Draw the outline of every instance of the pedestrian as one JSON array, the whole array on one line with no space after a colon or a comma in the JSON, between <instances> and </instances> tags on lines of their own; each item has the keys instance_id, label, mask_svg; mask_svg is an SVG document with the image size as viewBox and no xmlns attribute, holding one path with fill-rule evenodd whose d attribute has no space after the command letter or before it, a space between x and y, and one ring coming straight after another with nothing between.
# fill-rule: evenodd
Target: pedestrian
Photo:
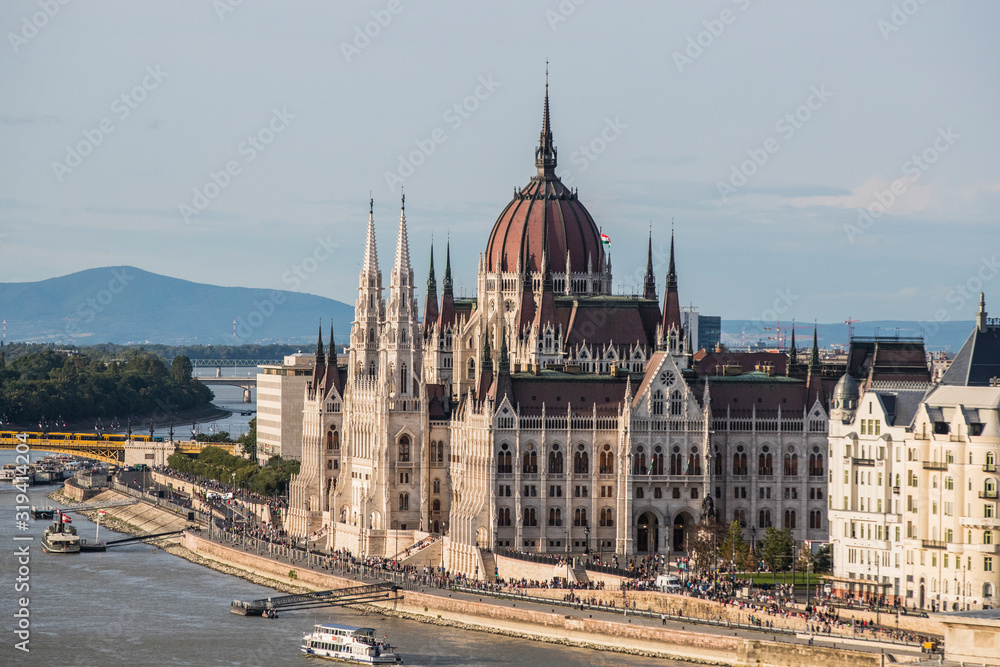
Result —
<instances>
[{"instance_id":1,"label":"pedestrian","mask_svg":"<svg viewBox=\"0 0 1000 667\"><path fill-rule=\"evenodd\" d=\"M661 620L661 624L665 626L666 622L666 618L664 613L663 615L662 612L660 616Z\"/></svg>"}]
</instances>

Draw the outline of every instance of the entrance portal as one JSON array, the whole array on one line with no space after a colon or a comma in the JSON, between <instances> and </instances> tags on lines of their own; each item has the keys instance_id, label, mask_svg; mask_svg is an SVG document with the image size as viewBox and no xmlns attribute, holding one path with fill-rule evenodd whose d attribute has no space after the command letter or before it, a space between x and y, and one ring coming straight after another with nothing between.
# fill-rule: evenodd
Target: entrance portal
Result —
<instances>
[{"instance_id":1,"label":"entrance portal","mask_svg":"<svg viewBox=\"0 0 1000 667\"><path fill-rule=\"evenodd\" d=\"M644 512L638 519L637 523L636 546L637 552L646 553L658 553L658 519L650 512Z\"/></svg>"}]
</instances>

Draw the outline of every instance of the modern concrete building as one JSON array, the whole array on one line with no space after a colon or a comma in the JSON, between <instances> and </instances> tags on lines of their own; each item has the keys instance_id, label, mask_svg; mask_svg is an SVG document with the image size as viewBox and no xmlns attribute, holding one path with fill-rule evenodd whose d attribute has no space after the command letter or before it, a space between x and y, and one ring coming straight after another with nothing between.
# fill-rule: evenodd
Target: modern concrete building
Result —
<instances>
[{"instance_id":1,"label":"modern concrete building","mask_svg":"<svg viewBox=\"0 0 1000 667\"><path fill-rule=\"evenodd\" d=\"M258 367L257 380L257 455L259 464L265 464L271 456L280 455L285 458L301 460L302 426L302 413L306 388L312 376L315 363L314 355L299 352L285 357L281 365L267 365Z\"/></svg>"}]
</instances>

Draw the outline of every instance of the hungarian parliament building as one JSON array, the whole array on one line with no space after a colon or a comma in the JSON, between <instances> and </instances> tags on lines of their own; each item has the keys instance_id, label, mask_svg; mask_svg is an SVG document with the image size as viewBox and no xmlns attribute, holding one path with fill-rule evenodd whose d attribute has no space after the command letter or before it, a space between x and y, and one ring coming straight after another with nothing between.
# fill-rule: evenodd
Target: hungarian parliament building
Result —
<instances>
[{"instance_id":1,"label":"hungarian parliament building","mask_svg":"<svg viewBox=\"0 0 1000 667\"><path fill-rule=\"evenodd\" d=\"M933 387L921 339L853 338L846 364L821 361L814 329L811 344L796 348L794 329L788 352L733 352L720 347L698 349L681 313L673 234L665 280L657 286L650 234L642 295L612 295L612 266L597 225L575 191L559 180L546 88L541 133L534 157L535 174L501 211L479 257L475 298L455 298L449 247L439 285L432 247L421 318L403 202L386 291L378 254L373 205L370 209L350 341L340 356L332 336L295 369L287 364L261 369L258 404L264 406L267 392L282 391L281 409L259 409L258 437L267 453L293 454L302 465L292 484L287 529L322 550L346 548L357 556L393 557L419 541L440 541L440 565L468 576L485 576L484 551L508 549L554 555L682 555L695 525L710 514L724 523L739 521L746 539L761 539L767 527L789 528L796 543L835 541L845 529L852 540L875 500L860 509L845 461L862 471L896 463L851 424L863 394L903 387L908 399ZM280 449L266 445L268 425L283 433ZM884 471L878 475L885 493L901 483ZM871 582L866 568L852 591L863 592ZM836 419L836 449L831 444L831 412ZM869 589L885 593L880 576ZM905 582L896 581L896 595L905 596ZM993 443L998 441L994 402Z\"/></svg>"}]
</instances>

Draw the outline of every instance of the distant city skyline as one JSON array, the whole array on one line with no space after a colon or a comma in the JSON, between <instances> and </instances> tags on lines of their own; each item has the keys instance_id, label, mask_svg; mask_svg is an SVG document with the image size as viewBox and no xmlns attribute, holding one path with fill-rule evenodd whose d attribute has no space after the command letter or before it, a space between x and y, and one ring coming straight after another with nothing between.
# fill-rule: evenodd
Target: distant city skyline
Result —
<instances>
[{"instance_id":1,"label":"distant city skyline","mask_svg":"<svg viewBox=\"0 0 1000 667\"><path fill-rule=\"evenodd\" d=\"M708 3L442 3L429 8L394 0L346 6L197 3L167 6L146 3L58 4L49 14L37 3L18 0L0 8L6 45L0 48L0 141L8 158L0 169L0 283L42 280L90 268L127 264L162 274L212 284L302 291L353 304L371 191L382 266L391 264L402 188L406 191L410 249L420 295L426 278L431 238L439 258L450 237L457 295L474 293L477 259L502 208L533 173L547 60L558 171L610 238L616 292L640 292L647 237L652 228L658 292L662 298L671 221L676 229L680 301L725 319L966 321L973 318L980 290L986 292L987 308L1000 313L1000 264L993 250L1000 181L997 85L1000 51L993 34L1000 8L988 2L939 3L849 2L833 6L739 0Z\"/></svg>"}]
</instances>

